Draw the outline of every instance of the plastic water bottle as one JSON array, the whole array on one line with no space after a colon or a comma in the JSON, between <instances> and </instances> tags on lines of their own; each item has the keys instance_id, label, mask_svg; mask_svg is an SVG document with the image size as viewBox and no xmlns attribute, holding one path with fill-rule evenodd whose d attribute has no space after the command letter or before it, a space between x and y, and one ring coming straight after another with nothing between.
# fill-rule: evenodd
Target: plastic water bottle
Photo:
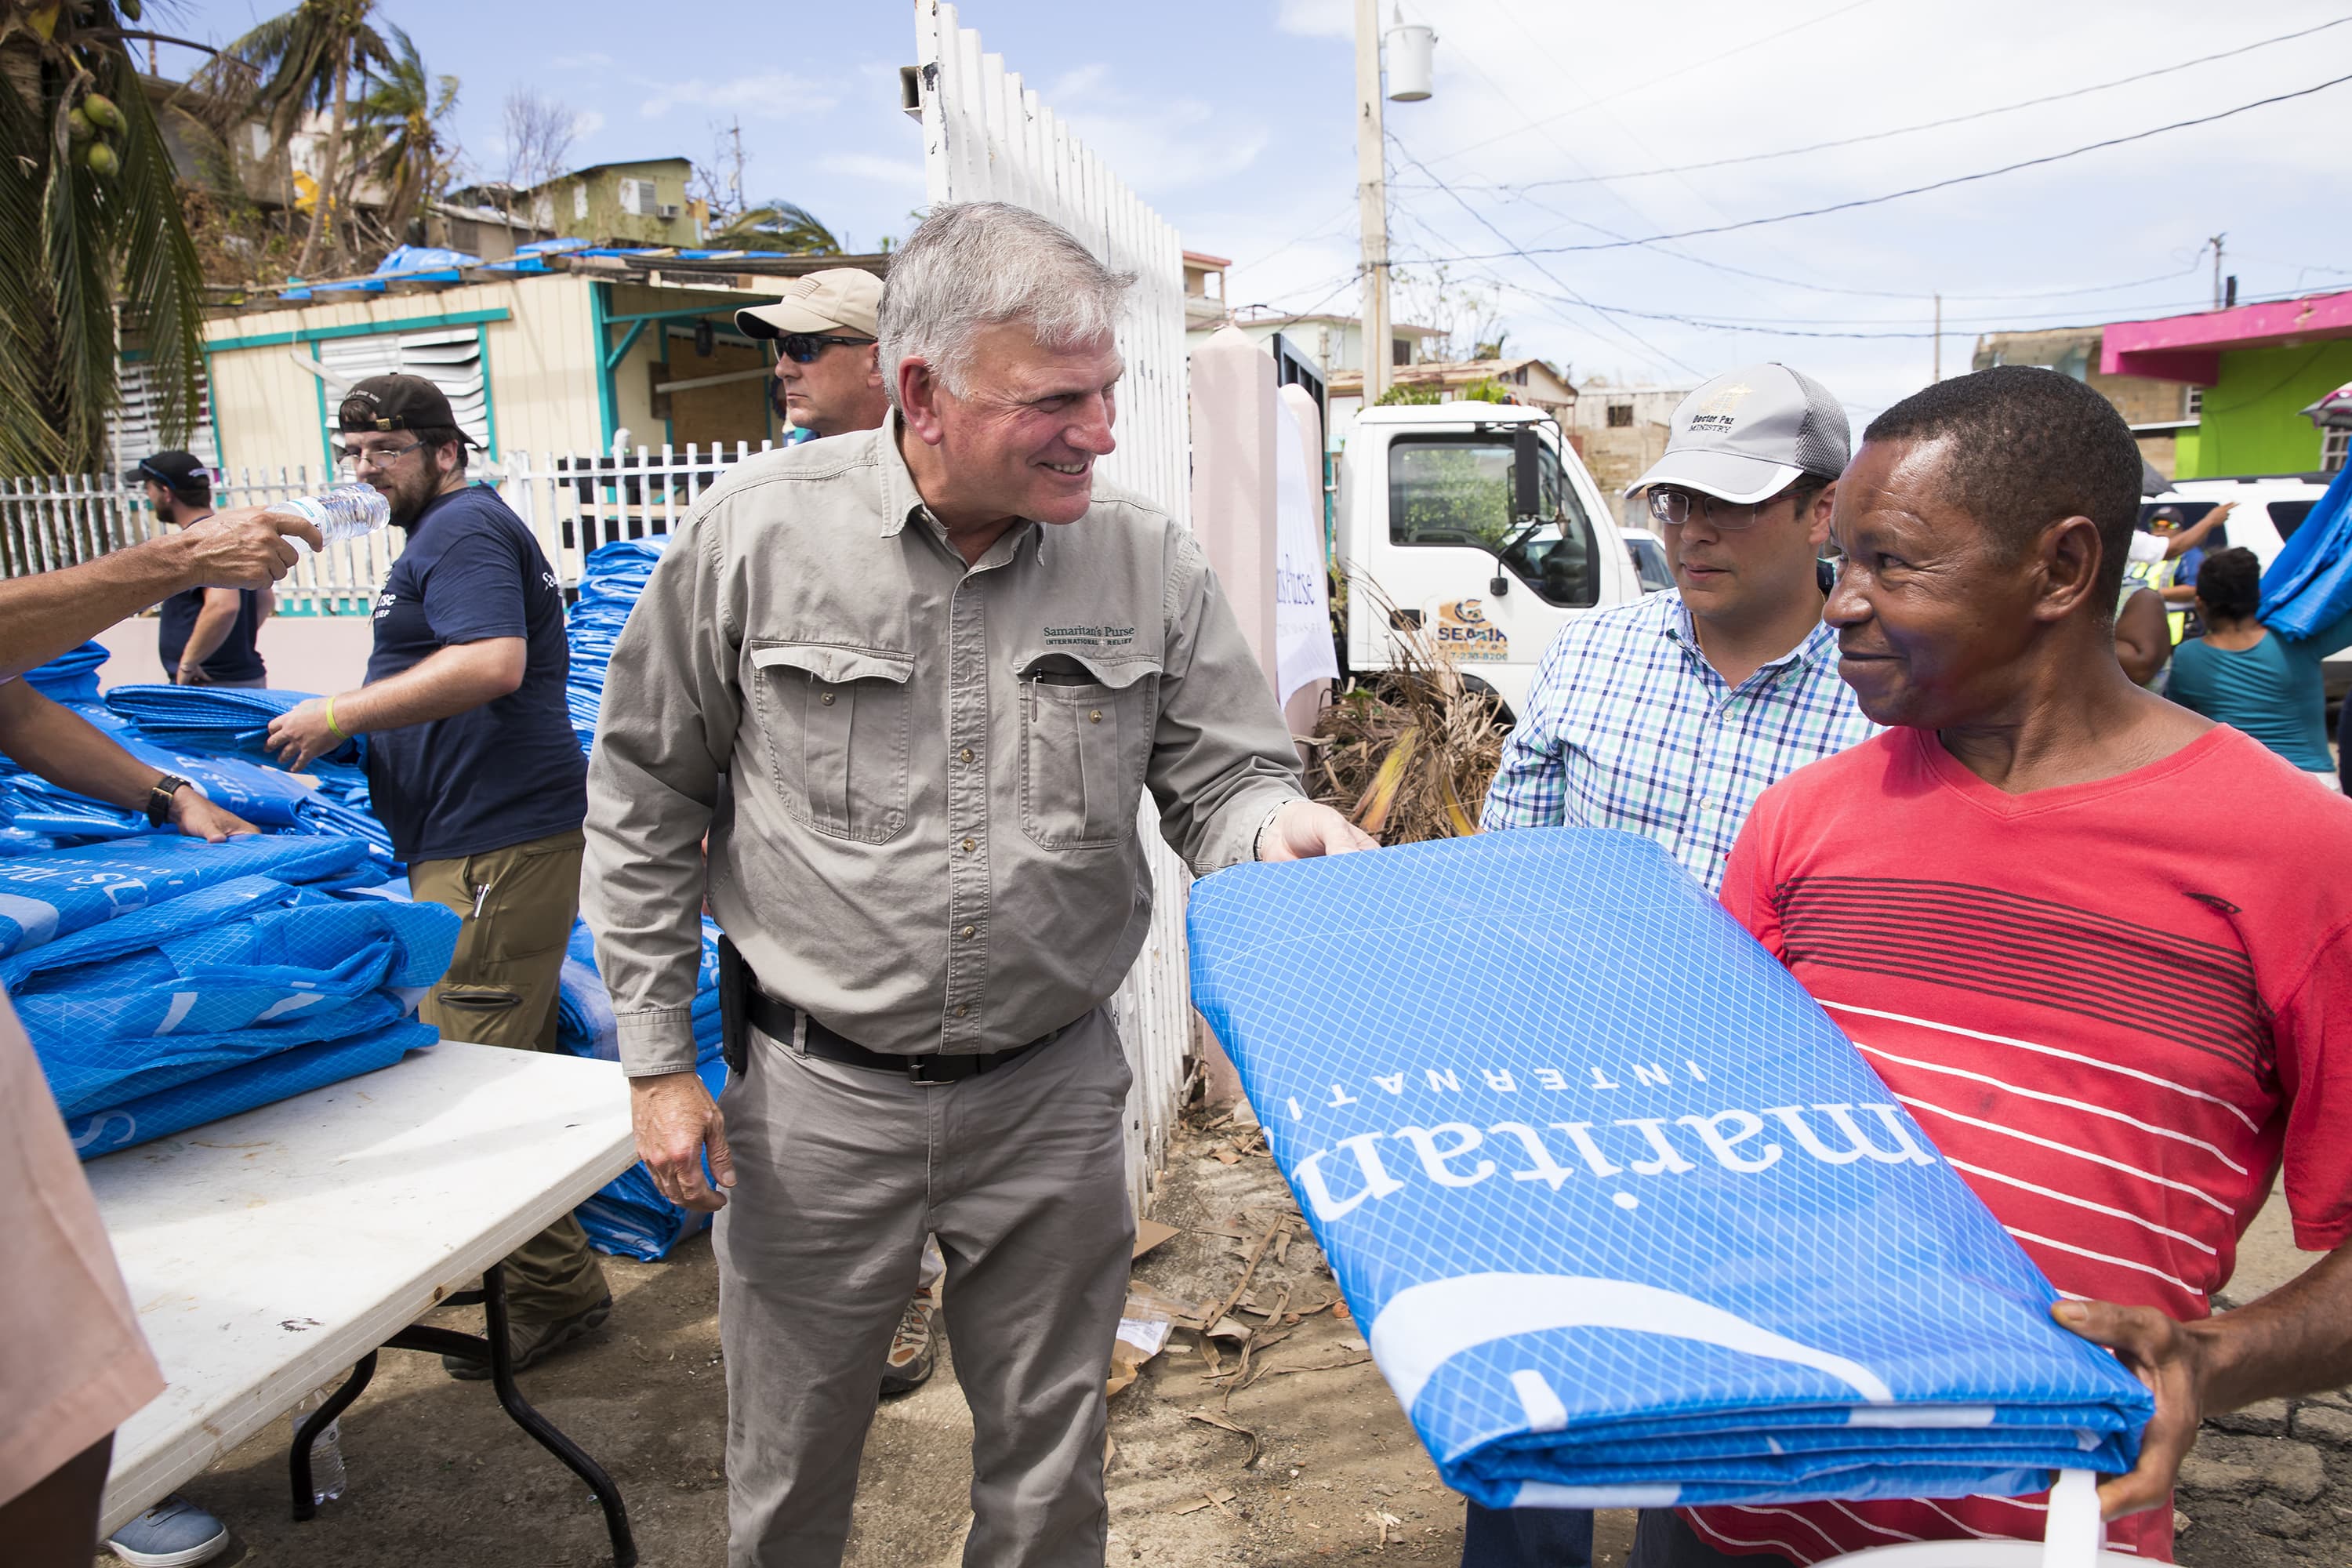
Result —
<instances>
[{"instance_id":1,"label":"plastic water bottle","mask_svg":"<svg viewBox=\"0 0 2352 1568\"><path fill-rule=\"evenodd\" d=\"M310 1458L311 1482L314 1503L322 1504L341 1498L346 1487L346 1469L340 1447L340 1418L328 1424L313 1441ZM294 1407L292 1421L295 1440L299 1441L302 1425L312 1413L322 1407L336 1390L331 1386L315 1390Z\"/></svg>"},{"instance_id":2,"label":"plastic water bottle","mask_svg":"<svg viewBox=\"0 0 2352 1568\"><path fill-rule=\"evenodd\" d=\"M315 525L326 544L359 539L390 522L389 503L380 491L366 484L346 483L312 495L270 504L268 510L299 516ZM291 534L288 537L300 553L310 553L308 542Z\"/></svg>"}]
</instances>

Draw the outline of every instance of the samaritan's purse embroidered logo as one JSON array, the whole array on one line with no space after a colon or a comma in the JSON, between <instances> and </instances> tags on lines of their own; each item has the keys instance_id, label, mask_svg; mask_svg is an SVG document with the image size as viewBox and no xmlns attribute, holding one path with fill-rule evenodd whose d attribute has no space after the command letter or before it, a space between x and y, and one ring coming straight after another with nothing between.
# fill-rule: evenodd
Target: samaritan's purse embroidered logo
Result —
<instances>
[{"instance_id":1,"label":"samaritan's purse embroidered logo","mask_svg":"<svg viewBox=\"0 0 2352 1568\"><path fill-rule=\"evenodd\" d=\"M1106 648L1124 647L1135 640L1135 626L1049 626L1042 629L1046 647L1081 647Z\"/></svg>"}]
</instances>

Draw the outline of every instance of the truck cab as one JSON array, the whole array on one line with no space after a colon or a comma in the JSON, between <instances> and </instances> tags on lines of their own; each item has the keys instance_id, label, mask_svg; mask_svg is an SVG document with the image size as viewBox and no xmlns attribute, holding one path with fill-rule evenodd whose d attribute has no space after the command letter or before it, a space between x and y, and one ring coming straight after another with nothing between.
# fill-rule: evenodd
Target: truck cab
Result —
<instances>
[{"instance_id":1,"label":"truck cab","mask_svg":"<svg viewBox=\"0 0 2352 1568\"><path fill-rule=\"evenodd\" d=\"M1579 616L1640 599L1643 589L1610 507L1552 416L1537 408L1465 401L1436 405L1373 406L1360 413L1339 464L1336 514L1337 558L1349 580L1344 662L1348 674L1371 679L1398 662L1391 617L1418 628L1455 664L1472 689L1496 693L1511 721L1524 711L1538 660L1560 629Z\"/></svg>"}]
</instances>

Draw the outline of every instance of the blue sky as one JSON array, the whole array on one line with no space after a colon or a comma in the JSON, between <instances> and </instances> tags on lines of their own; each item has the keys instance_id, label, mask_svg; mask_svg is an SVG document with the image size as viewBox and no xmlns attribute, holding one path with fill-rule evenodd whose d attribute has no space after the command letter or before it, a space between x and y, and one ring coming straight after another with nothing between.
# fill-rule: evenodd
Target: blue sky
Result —
<instances>
[{"instance_id":1,"label":"blue sky","mask_svg":"<svg viewBox=\"0 0 2352 1568\"><path fill-rule=\"evenodd\" d=\"M2352 84L2100 153L1842 214L1640 247L1515 257L1496 254L1652 237L1879 195L2219 111L2352 73L2352 24L2117 89L1860 145L1675 174L1622 175L1888 131L2127 77L2332 20L2343 8L2317 0L2220 8L2187 0L1776 0L1748 5L1541 0L1412 0L1403 13L1439 29L1435 97L1388 109L1399 319L1466 321L1483 307L1508 329L1512 348L1622 382L1681 382L1757 359L1781 359L1821 376L1864 417L1929 379L1931 293L1945 294L1944 371L1964 368L1978 331L2130 318L2200 308L2211 289L2206 237L2219 232L2244 298L2352 285L2341 154ZM924 197L918 127L897 110L897 68L915 58L911 0L671 5L578 0L560 8L493 0L379 0L381 13L413 34L432 69L462 79L458 139L483 178L501 172L500 104L524 86L580 113L575 161L712 153L717 127L740 120L753 193L798 200L859 247L907 230ZM1197 248L1234 258L1234 301L1353 310L1356 240L1350 0L1193 0L1187 5L970 0L960 16ZM184 0L177 26L223 42L274 6Z\"/></svg>"}]
</instances>

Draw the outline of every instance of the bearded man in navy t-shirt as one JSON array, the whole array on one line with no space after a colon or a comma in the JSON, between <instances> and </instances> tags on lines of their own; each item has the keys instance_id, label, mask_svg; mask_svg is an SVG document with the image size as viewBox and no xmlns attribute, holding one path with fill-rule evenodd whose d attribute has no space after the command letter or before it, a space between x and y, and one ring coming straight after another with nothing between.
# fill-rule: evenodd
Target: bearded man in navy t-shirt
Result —
<instances>
[{"instance_id":1,"label":"bearded man in navy t-shirt","mask_svg":"<svg viewBox=\"0 0 2352 1568\"><path fill-rule=\"evenodd\" d=\"M296 769L366 732L372 804L407 867L414 897L446 904L465 921L451 966L419 1010L448 1039L541 1050L555 1048L559 978L578 903L586 768L565 704L568 651L560 584L531 532L490 487L467 483L467 444L442 392L424 378L393 374L359 382L341 403L338 420L359 478L386 496L393 521L409 535L375 603L373 649L363 687L302 703L271 723L268 744ZM505 1259L515 1368L519 1371L599 1326L610 1311L610 1294L579 1224L568 1215ZM444 1363L458 1378L488 1377L488 1363L449 1355Z\"/></svg>"}]
</instances>

